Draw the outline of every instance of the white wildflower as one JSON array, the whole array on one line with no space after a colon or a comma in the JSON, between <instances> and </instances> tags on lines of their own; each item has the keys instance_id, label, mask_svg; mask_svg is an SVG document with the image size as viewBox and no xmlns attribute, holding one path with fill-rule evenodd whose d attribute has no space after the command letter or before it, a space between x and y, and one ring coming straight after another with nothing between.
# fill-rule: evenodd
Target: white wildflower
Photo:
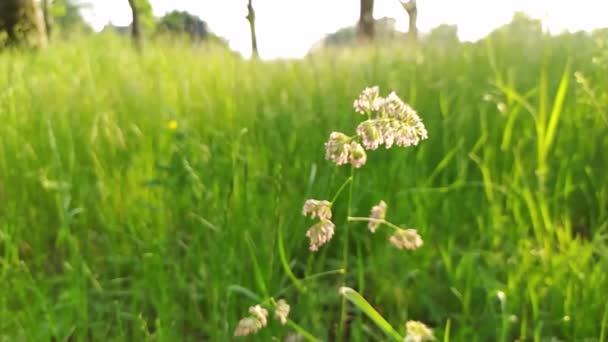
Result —
<instances>
[{"instance_id":1,"label":"white wildflower","mask_svg":"<svg viewBox=\"0 0 608 342\"><path fill-rule=\"evenodd\" d=\"M496 295L501 303L504 303L506 300L506 296L505 292L498 290L500 291L497 291Z\"/></svg>"},{"instance_id":2,"label":"white wildflower","mask_svg":"<svg viewBox=\"0 0 608 342\"><path fill-rule=\"evenodd\" d=\"M371 211L370 218L374 220L384 220L386 216L386 211L387 207L386 203L382 200L381 200L378 205L372 207ZM368 224L368 228L373 234L381 224L381 222L373 221L369 221Z\"/></svg>"},{"instance_id":3,"label":"white wildflower","mask_svg":"<svg viewBox=\"0 0 608 342\"><path fill-rule=\"evenodd\" d=\"M398 229L392 235L389 240L391 244L400 249L414 250L419 248L423 245L423 241L421 237L415 229Z\"/></svg>"},{"instance_id":4,"label":"white wildflower","mask_svg":"<svg viewBox=\"0 0 608 342\"><path fill-rule=\"evenodd\" d=\"M333 237L335 225L329 220L325 219L321 219L321 221L309 228L305 235L310 239L310 251L318 251L319 247L323 245L329 241Z\"/></svg>"},{"instance_id":5,"label":"white wildflower","mask_svg":"<svg viewBox=\"0 0 608 342\"><path fill-rule=\"evenodd\" d=\"M287 318L289 314L290 310L290 306L284 299L280 299L276 304L275 311L275 316L278 318L282 325L285 325L287 321Z\"/></svg>"},{"instance_id":6,"label":"white wildflower","mask_svg":"<svg viewBox=\"0 0 608 342\"><path fill-rule=\"evenodd\" d=\"M383 143L382 135L379 129L378 124L378 120L367 120L360 123L357 128L357 134L362 140L364 147L369 150L373 150L377 149L379 145Z\"/></svg>"},{"instance_id":7,"label":"white wildflower","mask_svg":"<svg viewBox=\"0 0 608 342\"><path fill-rule=\"evenodd\" d=\"M357 126L357 134L361 139L366 149L371 150L377 149L379 145L384 144L387 149L391 148L394 144L401 147L415 146L422 140L428 139L428 133L421 119L415 110L407 104L402 101L393 91L381 102L377 118L364 121Z\"/></svg>"},{"instance_id":8,"label":"white wildflower","mask_svg":"<svg viewBox=\"0 0 608 342\"><path fill-rule=\"evenodd\" d=\"M405 338L404 337L404 342L417 342L430 341L434 340L432 329L428 328L424 323L417 321L413 321L411 320L406 322L406 328L407 334Z\"/></svg>"},{"instance_id":9,"label":"white wildflower","mask_svg":"<svg viewBox=\"0 0 608 342\"><path fill-rule=\"evenodd\" d=\"M350 149L351 147L350 143L352 139L344 134L339 132L332 132L329 137L329 141L325 143L326 153L325 158L334 162L338 165L343 165L349 162Z\"/></svg>"},{"instance_id":10,"label":"white wildflower","mask_svg":"<svg viewBox=\"0 0 608 342\"><path fill-rule=\"evenodd\" d=\"M255 333L267 325L267 321L268 311L259 305L256 305L249 308L249 313L250 315L240 320L234 333L234 336L246 336Z\"/></svg>"},{"instance_id":11,"label":"white wildflower","mask_svg":"<svg viewBox=\"0 0 608 342\"><path fill-rule=\"evenodd\" d=\"M351 141L349 160L353 167L358 168L362 167L366 162L367 155L363 147L358 143L354 141L352 143Z\"/></svg>"},{"instance_id":12,"label":"white wildflower","mask_svg":"<svg viewBox=\"0 0 608 342\"><path fill-rule=\"evenodd\" d=\"M302 214L305 216L309 214L311 215L311 218L319 217L321 219L331 219L332 215L331 208L331 202L324 200L307 199L305 203L302 210Z\"/></svg>"},{"instance_id":13,"label":"white wildflower","mask_svg":"<svg viewBox=\"0 0 608 342\"><path fill-rule=\"evenodd\" d=\"M379 86L374 86L365 88L356 100L354 101L353 106L355 109L355 111L361 114L364 114L376 111L379 109L383 101L383 100L379 95Z\"/></svg>"}]
</instances>

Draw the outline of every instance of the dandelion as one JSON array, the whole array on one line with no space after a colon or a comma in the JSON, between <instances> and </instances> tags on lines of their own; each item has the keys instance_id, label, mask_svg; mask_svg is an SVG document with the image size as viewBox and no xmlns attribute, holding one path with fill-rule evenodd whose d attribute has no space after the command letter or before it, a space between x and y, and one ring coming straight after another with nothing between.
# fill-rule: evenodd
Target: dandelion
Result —
<instances>
[{"instance_id":1,"label":"dandelion","mask_svg":"<svg viewBox=\"0 0 608 342\"><path fill-rule=\"evenodd\" d=\"M289 314L290 308L289 304L283 299L281 299L276 303L275 310L275 316L278 318L282 325L285 325L287 321L287 318Z\"/></svg>"},{"instance_id":2,"label":"dandelion","mask_svg":"<svg viewBox=\"0 0 608 342\"><path fill-rule=\"evenodd\" d=\"M383 100L379 95L379 86L374 86L365 88L356 100L354 101L353 106L358 113L363 114L369 113L378 110L382 104Z\"/></svg>"},{"instance_id":3,"label":"dandelion","mask_svg":"<svg viewBox=\"0 0 608 342\"><path fill-rule=\"evenodd\" d=\"M331 208L331 202L324 200L320 200L310 199L305 202L302 210L302 214L306 217L309 213L311 216L311 218L319 217L321 219L331 219L332 215Z\"/></svg>"},{"instance_id":4,"label":"dandelion","mask_svg":"<svg viewBox=\"0 0 608 342\"><path fill-rule=\"evenodd\" d=\"M349 160L353 167L358 168L362 167L366 162L367 155L363 147L358 143L354 141L352 141L350 147L350 151Z\"/></svg>"},{"instance_id":5,"label":"dandelion","mask_svg":"<svg viewBox=\"0 0 608 342\"><path fill-rule=\"evenodd\" d=\"M179 126L177 121L175 120L171 120L167 122L167 128L172 131L175 131L178 127Z\"/></svg>"},{"instance_id":6,"label":"dandelion","mask_svg":"<svg viewBox=\"0 0 608 342\"><path fill-rule=\"evenodd\" d=\"M372 207L371 211L370 218L374 220L384 220L386 216L386 211L387 207L386 203L382 200L381 200L378 205ZM368 228L373 234L381 224L381 222L375 221L369 221L368 224Z\"/></svg>"},{"instance_id":7,"label":"dandelion","mask_svg":"<svg viewBox=\"0 0 608 342\"><path fill-rule=\"evenodd\" d=\"M389 242L399 249L403 249L414 250L419 248L423 245L423 241L421 237L415 229L397 229L390 238Z\"/></svg>"},{"instance_id":8,"label":"dandelion","mask_svg":"<svg viewBox=\"0 0 608 342\"><path fill-rule=\"evenodd\" d=\"M259 305L256 305L249 308L249 313L250 315L240 320L234 333L234 336L246 336L255 333L267 325L267 321L268 311Z\"/></svg>"},{"instance_id":9,"label":"dandelion","mask_svg":"<svg viewBox=\"0 0 608 342\"><path fill-rule=\"evenodd\" d=\"M334 162L338 165L343 165L349 162L349 158L351 146L350 144L352 139L344 134L339 132L332 132L329 137L329 141L325 143L326 153L325 158Z\"/></svg>"},{"instance_id":10,"label":"dandelion","mask_svg":"<svg viewBox=\"0 0 608 342\"><path fill-rule=\"evenodd\" d=\"M329 241L333 237L335 225L330 220L326 219L320 219L322 220L311 227L307 230L306 235L310 240L310 251L318 251L319 247L323 245Z\"/></svg>"},{"instance_id":11,"label":"dandelion","mask_svg":"<svg viewBox=\"0 0 608 342\"><path fill-rule=\"evenodd\" d=\"M417 342L430 341L434 340L432 329L428 328L424 323L417 321L410 320L406 322L406 328L407 334L405 338L404 337L404 342Z\"/></svg>"}]
</instances>

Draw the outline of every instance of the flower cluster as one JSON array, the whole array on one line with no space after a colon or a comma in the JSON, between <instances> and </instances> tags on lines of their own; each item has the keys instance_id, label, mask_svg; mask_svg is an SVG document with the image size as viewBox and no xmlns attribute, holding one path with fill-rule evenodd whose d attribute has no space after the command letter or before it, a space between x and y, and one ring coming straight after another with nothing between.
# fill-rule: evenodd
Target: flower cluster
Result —
<instances>
[{"instance_id":1,"label":"flower cluster","mask_svg":"<svg viewBox=\"0 0 608 342\"><path fill-rule=\"evenodd\" d=\"M234 333L234 336L247 336L256 333L267 325L268 311L259 304L249 308L249 315L239 321ZM275 303L275 316L281 323L283 325L287 322L287 318L290 310L290 305L283 299L281 299Z\"/></svg>"},{"instance_id":2,"label":"flower cluster","mask_svg":"<svg viewBox=\"0 0 608 342\"><path fill-rule=\"evenodd\" d=\"M402 147L414 146L419 144L419 142L428 138L428 134L424 124L416 111L397 96L395 92L391 92L386 98L379 96L379 88L375 86L365 88L353 104L355 111L359 113L368 115L368 119L358 125L356 131L356 137L360 138L362 145L352 137L340 132L332 132L328 140L325 144L326 153L325 158L332 161L337 165L342 165L350 163L354 168L360 168L365 164L367 157L365 150L375 150L382 144L388 149L394 145Z\"/></svg>"},{"instance_id":3,"label":"flower cluster","mask_svg":"<svg viewBox=\"0 0 608 342\"><path fill-rule=\"evenodd\" d=\"M349 163L355 168L359 168L365 164L367 156L363 146L344 134L339 132L331 132L328 142L325 143L326 153L325 158L332 161L338 165L343 165Z\"/></svg>"},{"instance_id":4,"label":"flower cluster","mask_svg":"<svg viewBox=\"0 0 608 342\"><path fill-rule=\"evenodd\" d=\"M387 209L387 205L382 199L378 204L372 207L369 218L353 218L356 220L368 221L368 228L373 234L382 224L386 225L395 230L389 239L391 244L400 249L414 250L419 248L423 245L423 241L421 237L415 229L403 229L385 220Z\"/></svg>"},{"instance_id":5,"label":"flower cluster","mask_svg":"<svg viewBox=\"0 0 608 342\"><path fill-rule=\"evenodd\" d=\"M370 219L371 219L368 224L368 228L372 233L376 233L375 232L380 225L383 220L385 219L386 215L387 206L385 202L381 200L378 205L374 206L371 210Z\"/></svg>"},{"instance_id":6,"label":"flower cluster","mask_svg":"<svg viewBox=\"0 0 608 342\"><path fill-rule=\"evenodd\" d=\"M365 88L360 95L354 102L353 106L356 112L362 114L367 114L379 110L384 100L379 96L379 86L374 86Z\"/></svg>"},{"instance_id":7,"label":"flower cluster","mask_svg":"<svg viewBox=\"0 0 608 342\"><path fill-rule=\"evenodd\" d=\"M397 229L391 236L389 240L391 244L392 244L399 249L403 249L414 250L419 248L423 245L423 241L421 237L415 229Z\"/></svg>"},{"instance_id":8,"label":"flower cluster","mask_svg":"<svg viewBox=\"0 0 608 342\"><path fill-rule=\"evenodd\" d=\"M416 342L431 341L435 339L432 330L423 323L418 321L411 320L406 322L406 330L407 334L405 338L404 337L404 342Z\"/></svg>"},{"instance_id":9,"label":"flower cluster","mask_svg":"<svg viewBox=\"0 0 608 342\"><path fill-rule=\"evenodd\" d=\"M359 124L357 128L357 135L361 138L366 149L371 150L375 150L383 143L388 150L394 145L402 147L415 146L421 141L428 138L428 133L421 119L415 110L405 103L392 91L387 97L383 99L379 109L375 112L376 116L365 121Z\"/></svg>"},{"instance_id":10,"label":"flower cluster","mask_svg":"<svg viewBox=\"0 0 608 342\"><path fill-rule=\"evenodd\" d=\"M310 251L316 251L333 237L335 227L334 223L330 220L332 216L331 207L331 202L323 200L308 199L305 203L302 210L302 214L306 217L309 213L312 219L319 217L319 222L310 227L306 233L306 235L310 240Z\"/></svg>"},{"instance_id":11,"label":"flower cluster","mask_svg":"<svg viewBox=\"0 0 608 342\"><path fill-rule=\"evenodd\" d=\"M249 335L255 333L267 325L267 321L268 311L259 305L256 305L249 308L249 313L250 315L240 320L236 329L233 336L244 336Z\"/></svg>"},{"instance_id":12,"label":"flower cluster","mask_svg":"<svg viewBox=\"0 0 608 342\"><path fill-rule=\"evenodd\" d=\"M285 325L290 311L290 306L284 299L280 299L276 304L275 315L276 318L280 321L282 325Z\"/></svg>"}]
</instances>

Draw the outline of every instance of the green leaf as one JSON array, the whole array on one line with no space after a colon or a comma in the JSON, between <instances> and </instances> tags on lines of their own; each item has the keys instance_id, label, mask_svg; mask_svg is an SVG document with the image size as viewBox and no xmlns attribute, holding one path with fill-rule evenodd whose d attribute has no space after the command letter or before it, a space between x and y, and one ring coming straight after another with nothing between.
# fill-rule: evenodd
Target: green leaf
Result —
<instances>
[{"instance_id":1,"label":"green leaf","mask_svg":"<svg viewBox=\"0 0 608 342\"><path fill-rule=\"evenodd\" d=\"M261 270L256 256L254 244L251 238L247 232L246 234L246 242L250 256L251 261L253 268L254 273L256 282L258 287L258 290L262 293L265 298L268 297L268 291L266 287L264 277Z\"/></svg>"},{"instance_id":2,"label":"green leaf","mask_svg":"<svg viewBox=\"0 0 608 342\"><path fill-rule=\"evenodd\" d=\"M306 288L295 275L292 271L290 267L287 259L285 250L284 245L282 230L282 224L280 224L278 228L278 237L277 242L280 260L284 270L294 285L300 293L306 293Z\"/></svg>"},{"instance_id":3,"label":"green leaf","mask_svg":"<svg viewBox=\"0 0 608 342\"><path fill-rule=\"evenodd\" d=\"M233 292L238 293L247 297L258 303L262 301L261 297L252 291L242 286L238 285L230 285L228 288L228 292Z\"/></svg>"},{"instance_id":4,"label":"green leaf","mask_svg":"<svg viewBox=\"0 0 608 342\"><path fill-rule=\"evenodd\" d=\"M403 341L403 337L369 304L363 296L353 289L348 287L341 287L339 292L343 296L349 301L359 308L363 312L381 329L389 336L398 341Z\"/></svg>"},{"instance_id":5,"label":"green leaf","mask_svg":"<svg viewBox=\"0 0 608 342\"><path fill-rule=\"evenodd\" d=\"M546 130L545 149L546 155L550 149L554 139L559 121L560 118L563 111L563 104L566 96L569 80L569 71L570 67L568 64L565 69L561 79L556 97L555 96L553 107L550 116L548 126Z\"/></svg>"}]
</instances>

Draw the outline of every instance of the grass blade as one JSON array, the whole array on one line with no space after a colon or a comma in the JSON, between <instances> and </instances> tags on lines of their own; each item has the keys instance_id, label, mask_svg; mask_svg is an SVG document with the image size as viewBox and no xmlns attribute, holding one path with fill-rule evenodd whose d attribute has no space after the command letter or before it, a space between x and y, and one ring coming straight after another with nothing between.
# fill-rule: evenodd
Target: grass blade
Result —
<instances>
[{"instance_id":1,"label":"grass blade","mask_svg":"<svg viewBox=\"0 0 608 342\"><path fill-rule=\"evenodd\" d=\"M398 341L402 341L403 337L369 304L369 302L355 290L351 288L347 287L341 287L339 293L356 306L362 311L381 329L389 336Z\"/></svg>"},{"instance_id":2,"label":"grass blade","mask_svg":"<svg viewBox=\"0 0 608 342\"><path fill-rule=\"evenodd\" d=\"M292 271L287 260L286 254L284 246L282 230L283 229L281 224L278 228L278 237L277 242L279 254L280 261L286 274L300 293L306 293L306 288L295 275Z\"/></svg>"},{"instance_id":3,"label":"grass blade","mask_svg":"<svg viewBox=\"0 0 608 342\"><path fill-rule=\"evenodd\" d=\"M258 287L258 290L262 293L264 297L268 297L268 291L265 284L265 278L259 266L254 248L253 242L247 232L246 239L247 245L255 277L256 283Z\"/></svg>"},{"instance_id":4,"label":"grass blade","mask_svg":"<svg viewBox=\"0 0 608 342\"><path fill-rule=\"evenodd\" d=\"M570 68L569 63L565 69L560 82L559 86L550 116L548 125L546 131L545 145L544 146L546 156L553 142L557 128L561 115L563 111L563 106L567 91L569 80Z\"/></svg>"}]
</instances>

